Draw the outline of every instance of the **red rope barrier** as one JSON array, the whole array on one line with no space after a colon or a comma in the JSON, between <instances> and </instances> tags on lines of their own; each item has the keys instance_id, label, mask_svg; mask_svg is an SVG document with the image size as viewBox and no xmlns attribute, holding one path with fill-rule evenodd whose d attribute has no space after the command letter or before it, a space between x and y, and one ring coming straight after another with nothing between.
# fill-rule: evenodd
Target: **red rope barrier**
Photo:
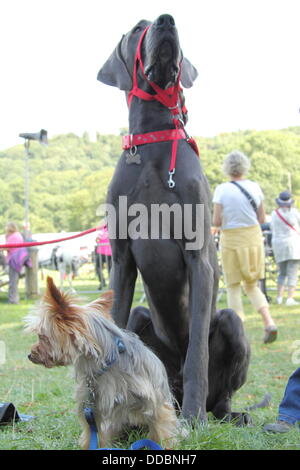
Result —
<instances>
[{"instance_id":1,"label":"red rope barrier","mask_svg":"<svg viewBox=\"0 0 300 470\"><path fill-rule=\"evenodd\" d=\"M18 248L27 247L37 246L56 243L73 239L81 237L88 234L96 231L100 229L100 227L96 227L71 236L59 239L49 241L35 242L27 242L16 244L6 244L0 245L0 249Z\"/></svg>"}]
</instances>

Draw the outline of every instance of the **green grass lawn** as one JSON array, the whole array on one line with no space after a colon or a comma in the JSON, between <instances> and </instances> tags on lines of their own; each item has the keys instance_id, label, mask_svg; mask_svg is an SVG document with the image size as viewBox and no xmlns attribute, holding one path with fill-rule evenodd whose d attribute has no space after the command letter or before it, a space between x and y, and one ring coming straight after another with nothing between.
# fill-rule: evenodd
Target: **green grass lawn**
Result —
<instances>
[{"instance_id":1,"label":"green grass lawn","mask_svg":"<svg viewBox=\"0 0 300 470\"><path fill-rule=\"evenodd\" d=\"M14 402L19 412L36 416L36 420L0 427L0 449L56 449L78 449L78 440L80 429L75 411L76 405L73 398L74 386L71 367L48 369L32 364L27 358L31 346L36 340L35 336L23 333L23 318L34 305L34 301L25 300L22 280L20 284L21 304L16 306L7 304L7 291L0 292L0 340L6 344L6 362L0 365L0 402ZM276 419L278 405L281 399L289 376L299 365L293 363L294 341L300 339L300 308L271 305L271 312L279 328L278 341L269 345L262 345L263 329L261 318L253 310L245 298L244 303L246 312L245 329L251 344L252 356L247 383L236 393L234 400L234 410L240 410L261 400L266 392L272 392L272 402L269 407L252 411L253 427L237 428L230 424L217 423L210 415L208 425L191 428L188 436L178 445L178 449L196 450L233 449L300 449L299 430L296 429L285 435L274 435L263 432L262 427L267 422L272 422ZM98 284L92 274L81 277L74 284L82 299L93 300L97 295L88 291L95 291ZM135 303L139 303L142 292L136 292ZM142 437L134 434L129 436L129 441ZM224 307L224 295L218 307ZM41 292L44 287L44 280L40 280ZM123 442L122 447L127 448L128 442ZM52 276L58 281L57 272Z\"/></svg>"}]
</instances>

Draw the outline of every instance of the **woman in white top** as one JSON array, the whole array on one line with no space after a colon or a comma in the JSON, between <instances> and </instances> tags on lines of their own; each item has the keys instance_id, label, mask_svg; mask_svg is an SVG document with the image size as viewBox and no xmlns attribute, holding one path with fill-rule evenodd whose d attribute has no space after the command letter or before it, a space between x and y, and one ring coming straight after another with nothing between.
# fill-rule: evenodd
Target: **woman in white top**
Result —
<instances>
[{"instance_id":1,"label":"woman in white top","mask_svg":"<svg viewBox=\"0 0 300 470\"><path fill-rule=\"evenodd\" d=\"M292 207L293 202L292 195L287 191L282 191L276 200L278 208L272 212L271 224L272 236L272 246L279 273L278 276L278 293L277 302L281 305L283 298L286 280L288 288L288 297L286 303L289 306L296 305L299 303L294 300L294 296L298 280L298 272L300 261L300 214L297 209Z\"/></svg>"},{"instance_id":2,"label":"woman in white top","mask_svg":"<svg viewBox=\"0 0 300 470\"><path fill-rule=\"evenodd\" d=\"M220 245L221 249L221 258L224 278L227 289L227 299L228 307L233 309L243 318L243 308L241 292L241 283L245 292L252 304L262 316L264 324L265 332L263 342L268 343L273 342L277 337L277 328L270 314L267 299L258 286L258 280L264 278L264 269L265 265L263 239L260 224L265 222L265 215L262 190L257 183L245 178L250 166L250 161L244 154L238 151L233 151L224 159L223 172L229 177L230 181L220 184L215 190L213 198L214 208L213 225L221 229Z\"/></svg>"}]
</instances>

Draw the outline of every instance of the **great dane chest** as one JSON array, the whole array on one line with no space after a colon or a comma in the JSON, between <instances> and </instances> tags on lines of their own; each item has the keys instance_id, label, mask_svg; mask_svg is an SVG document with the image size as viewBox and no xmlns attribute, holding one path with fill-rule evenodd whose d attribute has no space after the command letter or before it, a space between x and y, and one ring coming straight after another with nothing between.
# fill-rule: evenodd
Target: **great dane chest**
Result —
<instances>
[{"instance_id":1,"label":"great dane chest","mask_svg":"<svg viewBox=\"0 0 300 470\"><path fill-rule=\"evenodd\" d=\"M124 151L119 161L110 189L111 196L116 201L120 195L128 196L131 202L147 202L172 204L192 197L194 202L198 202L199 196L196 194L199 190L203 177L199 161L187 142L183 141L178 144L176 171L173 177L176 185L171 189L168 183L169 179L169 167L171 155L171 143L165 142L145 145L141 145L137 150L138 157L137 162L133 161L128 165L128 151Z\"/></svg>"}]
</instances>

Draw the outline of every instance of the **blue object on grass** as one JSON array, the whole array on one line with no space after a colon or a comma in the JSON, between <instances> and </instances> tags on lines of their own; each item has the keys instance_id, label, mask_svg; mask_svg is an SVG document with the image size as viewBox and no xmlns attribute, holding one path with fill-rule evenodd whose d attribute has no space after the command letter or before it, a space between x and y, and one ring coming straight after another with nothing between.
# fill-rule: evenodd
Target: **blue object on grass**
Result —
<instances>
[{"instance_id":1,"label":"blue object on grass","mask_svg":"<svg viewBox=\"0 0 300 470\"><path fill-rule=\"evenodd\" d=\"M98 448L97 428L92 408L85 408L84 411L85 417L90 427L90 433L91 433L89 450L126 450L119 448ZM145 448L152 450L164 450L160 445L153 441L149 439L142 439L135 442L130 446L128 450L139 450Z\"/></svg>"}]
</instances>

